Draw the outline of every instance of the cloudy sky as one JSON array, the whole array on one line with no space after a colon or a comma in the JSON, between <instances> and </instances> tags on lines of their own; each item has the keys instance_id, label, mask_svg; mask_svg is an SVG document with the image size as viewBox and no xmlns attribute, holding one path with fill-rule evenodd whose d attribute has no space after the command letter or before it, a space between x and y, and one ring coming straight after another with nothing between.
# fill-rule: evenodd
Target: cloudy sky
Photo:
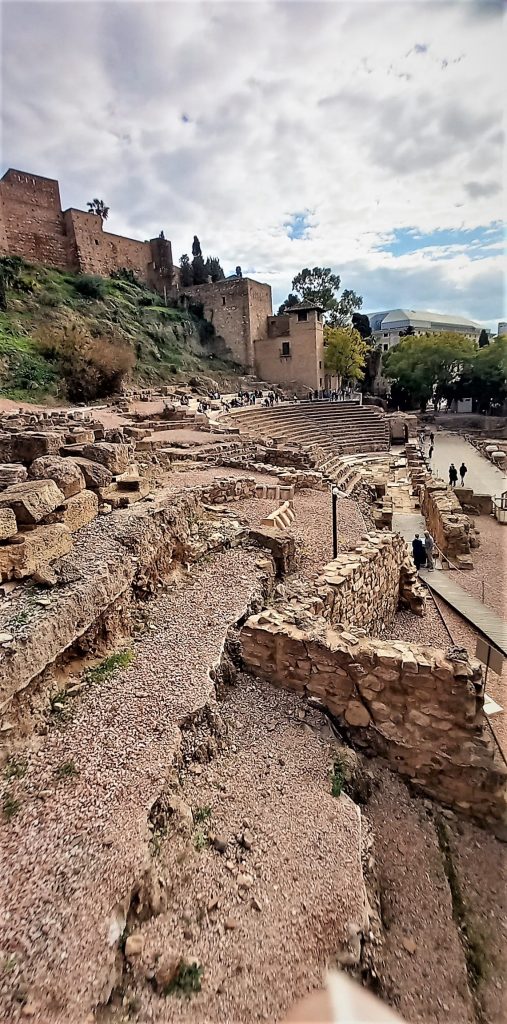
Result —
<instances>
[{"instance_id":1,"label":"cloudy sky","mask_svg":"<svg viewBox=\"0 0 507 1024\"><path fill-rule=\"evenodd\" d=\"M285 297L294 274L304 266L326 265L341 274L343 285L363 294L365 311L401 306L461 313L493 327L504 312L501 267L501 71L503 64L499 3L357 0L350 2L263 2L164 2L30 2L2 0L2 171L10 166L59 179L64 206L82 207L95 195L112 207L107 229L145 239L163 230L172 241L175 258L190 250L193 233L199 234L204 253L219 256L228 274L240 263L244 273L272 284L275 305Z\"/></svg>"}]
</instances>

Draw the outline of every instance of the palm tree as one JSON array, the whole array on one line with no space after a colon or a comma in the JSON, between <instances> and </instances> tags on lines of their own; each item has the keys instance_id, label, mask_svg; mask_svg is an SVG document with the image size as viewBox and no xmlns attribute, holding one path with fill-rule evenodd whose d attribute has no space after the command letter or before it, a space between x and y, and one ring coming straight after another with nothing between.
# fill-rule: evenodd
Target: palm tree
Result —
<instances>
[{"instance_id":1,"label":"palm tree","mask_svg":"<svg viewBox=\"0 0 507 1024\"><path fill-rule=\"evenodd\" d=\"M109 207L104 204L103 200L95 198L87 203L88 208L88 212L92 213L100 217L103 222L108 218L109 211Z\"/></svg>"}]
</instances>

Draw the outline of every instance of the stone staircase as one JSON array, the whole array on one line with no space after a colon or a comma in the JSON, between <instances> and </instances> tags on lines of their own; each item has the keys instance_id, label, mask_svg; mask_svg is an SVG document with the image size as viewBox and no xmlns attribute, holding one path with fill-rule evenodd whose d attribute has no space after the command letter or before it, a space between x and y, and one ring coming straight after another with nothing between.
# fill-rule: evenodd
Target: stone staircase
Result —
<instances>
[{"instance_id":1,"label":"stone staircase","mask_svg":"<svg viewBox=\"0 0 507 1024\"><path fill-rule=\"evenodd\" d=\"M298 443L310 449L316 445L325 452L329 452L329 456L377 451L387 451L389 447L389 423L383 412L374 406L364 407L352 402L302 402L291 405L285 404L266 409L253 408L231 411L230 415L232 423L239 428L240 433L270 438L281 443Z\"/></svg>"}]
</instances>

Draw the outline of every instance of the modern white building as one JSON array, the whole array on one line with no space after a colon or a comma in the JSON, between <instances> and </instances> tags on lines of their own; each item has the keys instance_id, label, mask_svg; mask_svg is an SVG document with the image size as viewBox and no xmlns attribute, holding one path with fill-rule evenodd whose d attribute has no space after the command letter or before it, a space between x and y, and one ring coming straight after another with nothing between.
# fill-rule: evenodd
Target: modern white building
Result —
<instances>
[{"instance_id":1,"label":"modern white building","mask_svg":"<svg viewBox=\"0 0 507 1024\"><path fill-rule=\"evenodd\" d=\"M404 334L408 327L412 327L415 335L445 331L458 333L477 340L482 329L480 325L468 319L451 314L434 313L427 311L400 309L391 309L370 314L369 319L373 337L383 351L387 351L400 340L400 334Z\"/></svg>"}]
</instances>

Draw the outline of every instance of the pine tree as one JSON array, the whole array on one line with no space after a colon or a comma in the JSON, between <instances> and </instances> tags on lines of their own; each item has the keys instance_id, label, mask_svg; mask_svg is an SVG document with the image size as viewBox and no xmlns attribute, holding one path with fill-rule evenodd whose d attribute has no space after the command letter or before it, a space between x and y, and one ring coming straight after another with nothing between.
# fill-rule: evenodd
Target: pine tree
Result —
<instances>
[{"instance_id":1,"label":"pine tree","mask_svg":"<svg viewBox=\"0 0 507 1024\"><path fill-rule=\"evenodd\" d=\"M182 288L191 287L194 282L192 265L190 263L189 257L187 254L183 254L180 259L180 283Z\"/></svg>"}]
</instances>

